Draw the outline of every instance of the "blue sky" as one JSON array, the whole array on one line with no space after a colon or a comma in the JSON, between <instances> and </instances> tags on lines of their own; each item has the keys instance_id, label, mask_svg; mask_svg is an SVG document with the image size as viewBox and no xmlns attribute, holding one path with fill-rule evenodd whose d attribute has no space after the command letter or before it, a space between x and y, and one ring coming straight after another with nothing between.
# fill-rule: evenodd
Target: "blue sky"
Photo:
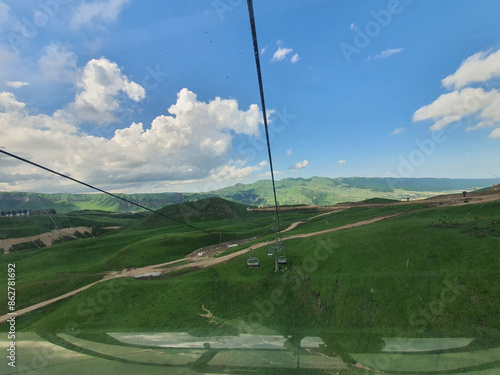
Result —
<instances>
[{"instance_id":1,"label":"blue sky","mask_svg":"<svg viewBox=\"0 0 500 375\"><path fill-rule=\"evenodd\" d=\"M246 1L234 0L199 1L76 0L4 1L0 1L0 148L106 189L124 192L208 191L240 182L246 183L269 177L257 79ZM268 2L255 0L254 7L276 178L322 176L491 178L500 175L500 34L498 1L445 1L417 0L361 1L293 0ZM0 160L0 191L78 192L84 189L1 155Z\"/></svg>"}]
</instances>

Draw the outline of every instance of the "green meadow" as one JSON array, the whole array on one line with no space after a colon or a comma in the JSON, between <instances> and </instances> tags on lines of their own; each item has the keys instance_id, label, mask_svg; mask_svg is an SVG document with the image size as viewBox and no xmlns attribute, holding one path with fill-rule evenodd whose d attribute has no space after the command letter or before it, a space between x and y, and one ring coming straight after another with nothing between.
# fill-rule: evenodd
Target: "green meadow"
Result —
<instances>
[{"instance_id":1,"label":"green meadow","mask_svg":"<svg viewBox=\"0 0 500 375\"><path fill-rule=\"evenodd\" d=\"M290 346L306 337L319 337L324 344L318 350L323 356L339 356L344 363L359 363L382 351L385 338L471 338L472 343L461 349L464 353L481 351L487 354L499 346L500 276L500 202L449 207L427 208L424 204L390 205L375 208L357 207L316 217L320 213L312 210L283 211L281 218L283 227L297 221L305 222L285 235L285 254L289 263L279 272L274 272L274 258L268 256L266 247L257 248L246 254L204 269L189 268L184 272L173 272L170 277L144 280L124 278L102 282L74 296L18 318L17 329L21 332L35 332L48 342L70 348L71 344L57 336L62 333L83 340L116 346L117 341L109 336L110 332L150 333L163 332L186 332L194 336L211 336L247 334L278 335L289 338ZM224 255L274 237L272 227L276 225L274 213L247 211L245 206L219 199L213 199L190 206L168 208L168 213L210 233L201 232L159 216L135 220L122 228L97 237L68 242L37 250L21 251L0 257L1 269L7 269L7 263L16 263L17 308L21 308L62 294L102 278L105 272L162 263L182 258L199 248L224 241L253 238L253 242L228 250ZM394 213L400 215L362 226L306 238L289 238L297 234L312 233ZM475 371L496 371L500 358L494 356L470 366ZM260 258L260 269L248 269L245 262L249 255ZM342 373L366 373L351 367ZM6 299L2 296L1 311L6 314ZM6 284L6 274L1 274L0 282Z\"/></svg>"}]
</instances>

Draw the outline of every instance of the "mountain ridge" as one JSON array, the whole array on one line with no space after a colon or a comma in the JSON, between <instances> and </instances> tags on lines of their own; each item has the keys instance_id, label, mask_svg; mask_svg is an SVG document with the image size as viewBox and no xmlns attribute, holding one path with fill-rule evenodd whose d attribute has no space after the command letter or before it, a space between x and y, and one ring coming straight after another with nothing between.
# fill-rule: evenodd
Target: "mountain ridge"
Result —
<instances>
[{"instance_id":1,"label":"mountain ridge","mask_svg":"<svg viewBox=\"0 0 500 375\"><path fill-rule=\"evenodd\" d=\"M404 198L419 199L443 193L477 189L487 187L500 183L500 179L460 179L438 178L390 178L368 177L343 177L333 178L312 176L308 178L287 178L275 181L279 205L329 205L350 201L354 202L374 198L395 199L400 200ZM80 194L58 193L54 194L19 192L0 192L0 211L4 212L24 209L41 210L53 208L60 213L87 209L117 212L137 211L136 207L131 204L101 193L88 193ZM263 206L275 204L270 180L260 180L249 184L238 183L232 186L202 193L149 193L115 194L122 197L153 209L158 209L168 205L187 202L216 196L251 206Z\"/></svg>"}]
</instances>

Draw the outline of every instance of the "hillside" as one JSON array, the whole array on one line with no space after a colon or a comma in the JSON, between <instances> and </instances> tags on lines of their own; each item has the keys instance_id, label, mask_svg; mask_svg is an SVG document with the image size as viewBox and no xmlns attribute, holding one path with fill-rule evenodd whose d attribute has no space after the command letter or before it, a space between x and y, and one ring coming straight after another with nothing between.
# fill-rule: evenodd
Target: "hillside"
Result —
<instances>
[{"instance_id":1,"label":"hillside","mask_svg":"<svg viewBox=\"0 0 500 375\"><path fill-rule=\"evenodd\" d=\"M281 205L295 205L299 204L330 205L342 202L352 202L375 198L380 198L401 200L401 198L419 199L445 193L489 187L500 182L498 179L446 179L424 178L397 179L389 178L366 178L362 177L340 178L311 177L311 178L282 179L276 182L278 199ZM41 210L52 208L61 213L82 210L102 210L114 212L137 211L137 207L104 194L53 194L0 192L0 211L20 210L24 209ZM158 209L167 205L197 200L213 196L217 196L247 205L271 205L273 201L271 182L267 180L261 180L251 184L237 184L233 186L204 193L169 193L147 194L117 194L127 199L153 209Z\"/></svg>"},{"instance_id":2,"label":"hillside","mask_svg":"<svg viewBox=\"0 0 500 375\"><path fill-rule=\"evenodd\" d=\"M226 219L237 219L241 218L247 214L246 209L248 206L221 198L217 197L211 197L196 201L177 204L168 205L158 210L159 213L179 221L190 223L194 223L202 221L212 221ZM163 216L152 214L141 223L142 227L149 228L155 226L160 226L164 224L171 224L173 221Z\"/></svg>"},{"instance_id":3,"label":"hillside","mask_svg":"<svg viewBox=\"0 0 500 375\"><path fill-rule=\"evenodd\" d=\"M72 296L23 315L15 327L20 335L38 334L29 345L49 345L53 351L66 349L64 358L73 358L61 365L57 359L46 359L52 368L59 364L69 372L81 363L75 355L85 356L89 363L97 359L114 370L123 362L144 366L135 373L149 373L159 365L195 368L199 373L360 374L384 373L405 374L497 373L499 348L498 311L500 307L498 274L499 200L478 204L476 194L468 204L454 196L440 198L444 204L387 203L370 208L356 205L339 211L308 213L283 211L284 221L301 223L286 233L285 244L288 263L283 272L274 273L274 258L267 256L267 243L275 237L261 228L272 223L273 214L247 210L245 206L216 198L164 208L162 212L177 215L193 211L191 219L215 233L225 230L235 238L243 231L247 238L259 235L255 240L232 247L214 241L218 254L204 254L211 240L208 236L176 224L143 229L134 226L97 238L91 238L28 252L16 252L0 258L1 264L15 263L18 269L30 270L15 287L22 297L16 305L19 310L84 286L90 286ZM247 269L246 260L249 254L260 258L260 269ZM267 372L270 361L282 367L290 366L284 356L290 356L292 367ZM20 363L29 353L32 347L19 345ZM134 277L154 270L161 274L140 279ZM292 372L300 359L301 366L310 365L309 371L299 370ZM321 345L307 346L311 337ZM8 306L4 302L1 312L5 314ZM132 341L115 341L126 336ZM0 329L6 332L8 325L3 324Z\"/></svg>"}]
</instances>

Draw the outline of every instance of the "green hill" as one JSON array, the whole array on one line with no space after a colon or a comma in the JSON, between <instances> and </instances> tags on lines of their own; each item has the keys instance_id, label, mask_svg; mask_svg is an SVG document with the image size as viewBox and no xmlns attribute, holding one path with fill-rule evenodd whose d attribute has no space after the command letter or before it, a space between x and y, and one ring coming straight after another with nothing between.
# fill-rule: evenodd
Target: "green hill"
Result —
<instances>
[{"instance_id":1,"label":"green hill","mask_svg":"<svg viewBox=\"0 0 500 375\"><path fill-rule=\"evenodd\" d=\"M280 205L331 205L342 202L351 202L377 198L400 200L405 197L416 199L429 197L434 195L486 187L499 183L499 179L451 179L417 178L400 179L388 178L366 178L362 177L340 178L310 177L312 178L288 178L276 181L277 195ZM102 210L114 212L126 212L140 210L135 206L104 194L51 194L0 192L0 211L20 210L24 209L41 210L53 208L59 213L81 210ZM220 197L247 205L260 206L272 205L274 200L270 180L261 180L251 184L237 184L233 186L204 193L168 193L146 194L118 194L118 195L152 209L158 209L167 205L197 200L214 196Z\"/></svg>"},{"instance_id":2,"label":"green hill","mask_svg":"<svg viewBox=\"0 0 500 375\"><path fill-rule=\"evenodd\" d=\"M225 219L240 219L247 215L247 205L245 205L217 197L211 197L195 201L169 205L157 210L161 214L169 217L165 217L155 214L151 215L141 223L142 227L147 228L164 225L168 225L174 223L169 218L172 218L183 222L190 223L213 221Z\"/></svg>"},{"instance_id":3,"label":"green hill","mask_svg":"<svg viewBox=\"0 0 500 375\"><path fill-rule=\"evenodd\" d=\"M424 198L443 193L455 192L489 186L500 181L496 179L445 179L425 178L405 179L383 178L363 178L359 177L343 178L310 177L312 178L289 178L276 181L277 197L281 205L311 204L316 205L331 205L343 202L352 202L375 198L380 198L400 200L404 197L415 199ZM273 196L271 183L267 181L259 181L252 184L238 184L234 186L214 191L210 193L225 198L252 205L273 205Z\"/></svg>"}]
</instances>

